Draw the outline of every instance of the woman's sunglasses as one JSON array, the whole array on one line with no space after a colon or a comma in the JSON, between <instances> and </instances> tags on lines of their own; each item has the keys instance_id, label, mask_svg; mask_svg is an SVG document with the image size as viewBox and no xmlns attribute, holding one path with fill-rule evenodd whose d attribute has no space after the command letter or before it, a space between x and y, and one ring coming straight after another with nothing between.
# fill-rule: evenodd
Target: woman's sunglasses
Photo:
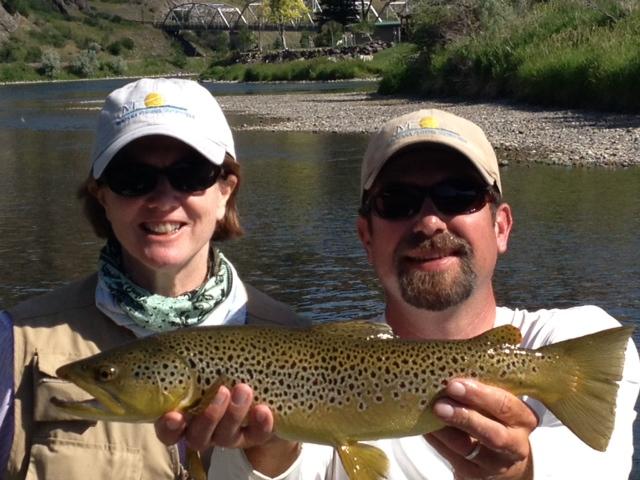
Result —
<instances>
[{"instance_id":1,"label":"woman's sunglasses","mask_svg":"<svg viewBox=\"0 0 640 480\"><path fill-rule=\"evenodd\" d=\"M222 167L214 164L204 158L180 160L165 168L160 168L150 165L133 161L123 161L111 162L100 179L116 194L127 197L134 197L141 196L151 193L157 186L160 175L164 176L175 190L186 193L191 193L205 190L214 185L223 171Z\"/></svg>"},{"instance_id":2,"label":"woman's sunglasses","mask_svg":"<svg viewBox=\"0 0 640 480\"><path fill-rule=\"evenodd\" d=\"M410 218L420 212L426 198L429 198L437 210L444 215L454 215L469 214L481 209L491 197L490 189L485 185L481 185L477 182L465 179L448 179L428 187L423 187L405 183L391 183L383 187L378 191L373 193L364 200L360 214L367 215L373 211L379 217L389 220L400 220Z\"/></svg>"}]
</instances>

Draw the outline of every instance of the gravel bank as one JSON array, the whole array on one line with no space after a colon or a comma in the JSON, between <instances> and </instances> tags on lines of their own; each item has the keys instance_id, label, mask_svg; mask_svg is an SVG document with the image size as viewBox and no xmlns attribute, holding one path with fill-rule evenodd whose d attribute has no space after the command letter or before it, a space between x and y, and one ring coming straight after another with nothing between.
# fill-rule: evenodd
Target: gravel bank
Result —
<instances>
[{"instance_id":1,"label":"gravel bank","mask_svg":"<svg viewBox=\"0 0 640 480\"><path fill-rule=\"evenodd\" d=\"M253 117L250 123L241 124L236 128L288 131L338 132L342 133L355 132L366 133L375 131L389 118L421 108L437 108L447 110L469 119L481 126L495 147L501 161L530 161L566 165L626 167L640 164L640 115L607 114L566 110L547 110L497 103L449 103L445 101L412 100L405 98L393 98L364 93L302 93L296 94L246 96L219 96L218 100L225 112L247 114Z\"/></svg>"}]
</instances>

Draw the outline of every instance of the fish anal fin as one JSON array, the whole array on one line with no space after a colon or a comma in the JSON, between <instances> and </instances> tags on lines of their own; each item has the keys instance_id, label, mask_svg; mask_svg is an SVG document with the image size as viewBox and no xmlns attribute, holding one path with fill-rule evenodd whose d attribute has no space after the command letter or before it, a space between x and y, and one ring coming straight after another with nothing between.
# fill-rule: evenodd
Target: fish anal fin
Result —
<instances>
[{"instance_id":1,"label":"fish anal fin","mask_svg":"<svg viewBox=\"0 0 640 480\"><path fill-rule=\"evenodd\" d=\"M198 451L187 447L186 450L187 470L189 474L189 480L206 480L207 475L204 469L200 455Z\"/></svg>"},{"instance_id":2,"label":"fish anal fin","mask_svg":"<svg viewBox=\"0 0 640 480\"><path fill-rule=\"evenodd\" d=\"M367 444L359 443L351 443L337 447L337 450L344 469L350 480L379 480L386 479L389 471L389 462L387 457L383 451L376 447Z\"/></svg>"},{"instance_id":3,"label":"fish anal fin","mask_svg":"<svg viewBox=\"0 0 640 480\"><path fill-rule=\"evenodd\" d=\"M204 393L198 402L188 409L189 413L196 415L202 413L207 406L212 402L216 395L220 387L224 385L230 385L230 380L224 375L220 375L213 383Z\"/></svg>"},{"instance_id":4,"label":"fish anal fin","mask_svg":"<svg viewBox=\"0 0 640 480\"><path fill-rule=\"evenodd\" d=\"M327 335L331 335L354 338L365 339L385 339L396 338L392 330L387 324L365 320L350 320L348 321L335 321L314 325L312 328L317 332Z\"/></svg>"}]
</instances>

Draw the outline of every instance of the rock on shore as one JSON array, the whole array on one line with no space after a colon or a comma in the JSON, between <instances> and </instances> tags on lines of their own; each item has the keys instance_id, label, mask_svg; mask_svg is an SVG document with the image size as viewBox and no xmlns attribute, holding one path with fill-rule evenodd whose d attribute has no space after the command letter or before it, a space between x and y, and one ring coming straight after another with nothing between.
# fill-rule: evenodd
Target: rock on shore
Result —
<instances>
[{"instance_id":1,"label":"rock on shore","mask_svg":"<svg viewBox=\"0 0 640 480\"><path fill-rule=\"evenodd\" d=\"M569 165L626 167L640 164L640 116L569 110L553 110L516 106L502 103L453 102L380 96L376 94L360 93L299 93L291 94L248 96L222 96L217 98L225 112L246 114L256 117L257 121L240 125L238 129L255 129L288 131L337 132L341 133L356 132L367 133L375 131L389 118L422 108L437 108L447 110L471 120L483 128L496 150L501 162L524 161Z\"/></svg>"}]
</instances>

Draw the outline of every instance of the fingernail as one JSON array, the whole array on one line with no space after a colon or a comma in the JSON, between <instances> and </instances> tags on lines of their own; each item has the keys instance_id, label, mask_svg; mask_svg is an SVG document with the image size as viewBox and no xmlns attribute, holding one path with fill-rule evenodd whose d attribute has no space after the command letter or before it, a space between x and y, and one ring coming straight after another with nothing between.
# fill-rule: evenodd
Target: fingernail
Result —
<instances>
[{"instance_id":1,"label":"fingernail","mask_svg":"<svg viewBox=\"0 0 640 480\"><path fill-rule=\"evenodd\" d=\"M447 393L452 396L459 397L464 397L464 396L466 392L466 387L463 383L458 381L454 381L449 384L447 388Z\"/></svg>"},{"instance_id":2,"label":"fingernail","mask_svg":"<svg viewBox=\"0 0 640 480\"><path fill-rule=\"evenodd\" d=\"M248 399L248 394L243 390L237 390L237 389L233 391L232 396L232 402L237 405L242 405L246 403Z\"/></svg>"},{"instance_id":3,"label":"fingernail","mask_svg":"<svg viewBox=\"0 0 640 480\"><path fill-rule=\"evenodd\" d=\"M447 419L451 418L454 414L454 410L452 406L447 403L443 402L437 402L434 406L433 410L436 415L442 418Z\"/></svg>"},{"instance_id":4,"label":"fingernail","mask_svg":"<svg viewBox=\"0 0 640 480\"><path fill-rule=\"evenodd\" d=\"M267 416L265 412L261 410L257 410L255 413L255 418L258 423L262 423L266 420Z\"/></svg>"},{"instance_id":5,"label":"fingernail","mask_svg":"<svg viewBox=\"0 0 640 480\"><path fill-rule=\"evenodd\" d=\"M222 405L226 400L228 395L228 391L226 389L220 388L222 389L219 389L214 398L212 403L217 406Z\"/></svg>"}]
</instances>

